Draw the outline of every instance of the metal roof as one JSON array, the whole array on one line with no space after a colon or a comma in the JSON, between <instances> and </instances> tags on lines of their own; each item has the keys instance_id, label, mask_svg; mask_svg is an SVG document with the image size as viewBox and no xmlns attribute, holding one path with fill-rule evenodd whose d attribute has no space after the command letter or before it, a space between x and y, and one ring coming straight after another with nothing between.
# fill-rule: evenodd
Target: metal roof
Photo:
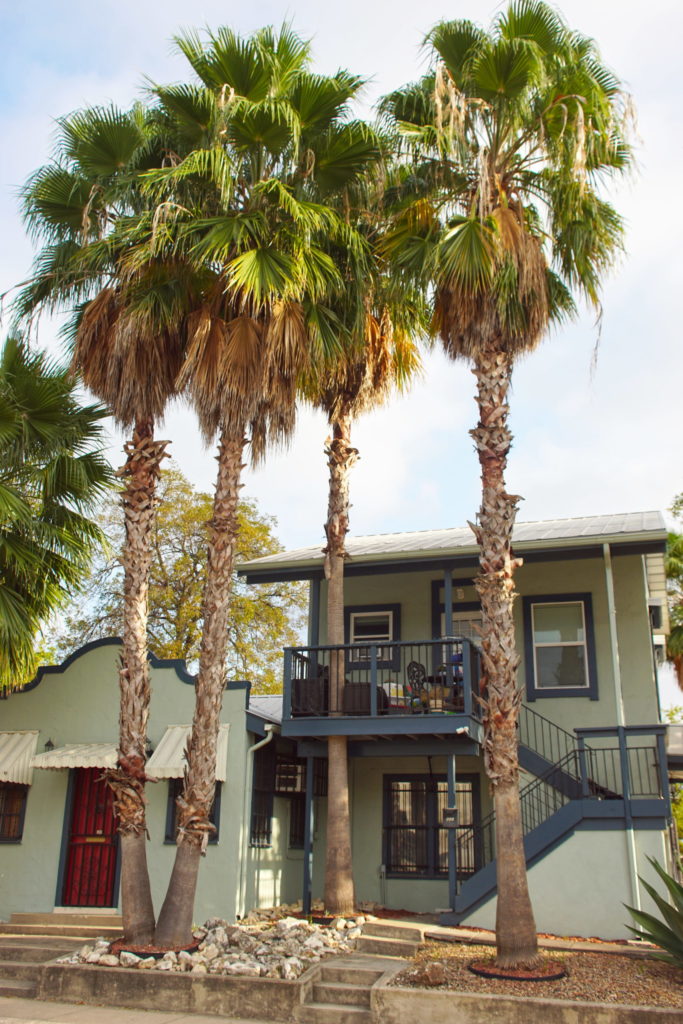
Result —
<instances>
[{"instance_id":1,"label":"metal roof","mask_svg":"<svg viewBox=\"0 0 683 1024\"><path fill-rule=\"evenodd\" d=\"M32 758L32 767L42 769L95 768L112 768L116 766L117 760L117 747L115 743L83 743L67 745L36 755Z\"/></svg>"},{"instance_id":2,"label":"metal roof","mask_svg":"<svg viewBox=\"0 0 683 1024\"><path fill-rule=\"evenodd\" d=\"M162 738L147 763L147 772L150 777L158 779L182 778L187 763L185 753L191 728L188 724L183 726L174 725L167 728ZM222 782L226 781L229 725L224 723L219 729L216 764L216 780Z\"/></svg>"},{"instance_id":3,"label":"metal roof","mask_svg":"<svg viewBox=\"0 0 683 1024\"><path fill-rule=\"evenodd\" d=\"M657 511L648 511L518 523L514 527L513 542L517 550L571 547L594 543L614 542L631 543L666 539L666 528L662 514ZM457 555L474 554L478 551L472 530L468 526L444 529L364 536L347 538L346 546L350 559L357 564L361 562L382 562L398 558L413 559L443 555ZM279 553L242 563L239 567L240 574L297 567L305 568L321 566L323 559L321 544Z\"/></svg>"},{"instance_id":4,"label":"metal roof","mask_svg":"<svg viewBox=\"0 0 683 1024\"><path fill-rule=\"evenodd\" d=\"M35 751L39 734L37 730L29 731L0 732L0 782L4 782L25 785L30 785L32 781L32 766L31 761Z\"/></svg>"},{"instance_id":5,"label":"metal roof","mask_svg":"<svg viewBox=\"0 0 683 1024\"><path fill-rule=\"evenodd\" d=\"M250 696L248 711L258 717L279 725L282 720L282 716L283 694L276 695L258 695Z\"/></svg>"}]
</instances>

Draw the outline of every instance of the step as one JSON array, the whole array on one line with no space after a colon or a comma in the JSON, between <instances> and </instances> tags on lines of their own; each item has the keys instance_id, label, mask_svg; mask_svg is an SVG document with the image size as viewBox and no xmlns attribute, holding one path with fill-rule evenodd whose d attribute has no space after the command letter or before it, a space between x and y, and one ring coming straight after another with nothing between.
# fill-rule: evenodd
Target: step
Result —
<instances>
[{"instance_id":1,"label":"step","mask_svg":"<svg viewBox=\"0 0 683 1024\"><path fill-rule=\"evenodd\" d=\"M419 943L417 942L397 939L368 936L362 935L357 942L356 948L359 952L377 954L392 957L398 957L413 958Z\"/></svg>"},{"instance_id":2,"label":"step","mask_svg":"<svg viewBox=\"0 0 683 1024\"><path fill-rule=\"evenodd\" d=\"M423 941L424 928L407 923L378 921L367 921L363 927L363 936L376 936L409 941L420 943Z\"/></svg>"},{"instance_id":3,"label":"step","mask_svg":"<svg viewBox=\"0 0 683 1024\"><path fill-rule=\"evenodd\" d=\"M39 963L44 963L81 947L83 942L71 939L44 939L39 942L29 937L15 936L5 939L0 936L0 971L4 961Z\"/></svg>"},{"instance_id":4,"label":"step","mask_svg":"<svg viewBox=\"0 0 683 1024\"><path fill-rule=\"evenodd\" d=\"M35 979L36 974L40 969L40 965L33 962L29 962L2 960L0 963L0 982L10 978L31 981Z\"/></svg>"},{"instance_id":5,"label":"step","mask_svg":"<svg viewBox=\"0 0 683 1024\"><path fill-rule=\"evenodd\" d=\"M56 936L68 938L78 938L84 941L96 938L116 938L122 934L122 928L112 927L58 924L25 924L21 925L3 922L0 926L0 937L4 935L47 936Z\"/></svg>"},{"instance_id":6,"label":"step","mask_svg":"<svg viewBox=\"0 0 683 1024\"><path fill-rule=\"evenodd\" d=\"M324 984L341 984L360 985L369 988L381 977L384 972L375 968L352 965L347 965L331 962L320 964L320 981Z\"/></svg>"},{"instance_id":7,"label":"step","mask_svg":"<svg viewBox=\"0 0 683 1024\"><path fill-rule=\"evenodd\" d=\"M301 1024L372 1024L373 1014L369 1009L359 1008L351 1006L333 1006L323 1003L310 1002L299 1007L298 1018Z\"/></svg>"},{"instance_id":8,"label":"step","mask_svg":"<svg viewBox=\"0 0 683 1024\"><path fill-rule=\"evenodd\" d=\"M23 980L6 979L0 978L0 996L22 998L35 998L37 987L35 983Z\"/></svg>"},{"instance_id":9,"label":"step","mask_svg":"<svg viewBox=\"0 0 683 1024\"><path fill-rule=\"evenodd\" d=\"M70 912L28 913L13 913L10 918L9 924L26 925L41 924L50 925L57 924L99 927L122 928L122 916L115 912L107 914L98 912L90 913L81 910L76 912Z\"/></svg>"},{"instance_id":10,"label":"step","mask_svg":"<svg viewBox=\"0 0 683 1024\"><path fill-rule=\"evenodd\" d=\"M367 986L345 982L318 982L313 985L312 992L312 1000L317 1003L333 1004L339 1006L354 1006L362 1008L370 1008L371 986Z\"/></svg>"}]
</instances>

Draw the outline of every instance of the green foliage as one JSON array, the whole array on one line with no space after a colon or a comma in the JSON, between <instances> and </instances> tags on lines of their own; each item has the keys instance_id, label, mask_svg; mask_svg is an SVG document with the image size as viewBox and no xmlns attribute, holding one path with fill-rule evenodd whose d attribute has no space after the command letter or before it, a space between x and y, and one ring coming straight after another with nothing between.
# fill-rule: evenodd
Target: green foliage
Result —
<instances>
[{"instance_id":1,"label":"green foliage","mask_svg":"<svg viewBox=\"0 0 683 1024\"><path fill-rule=\"evenodd\" d=\"M112 481L112 472L102 452L104 410L96 405L83 406L77 401L75 384L69 373L51 364L43 354L31 352L18 338L7 339L0 358L0 691L17 688L29 680L36 668L35 638L48 617L84 584L91 559L102 543L101 529L89 518Z\"/></svg>"},{"instance_id":2,"label":"green foliage","mask_svg":"<svg viewBox=\"0 0 683 1024\"><path fill-rule=\"evenodd\" d=\"M183 658L194 668L198 660L203 620L202 601L208 539L208 523L212 514L212 496L196 490L174 464L163 471L159 485L160 502L153 538L153 556L150 574L148 633L150 650L160 658ZM227 657L229 679L248 679L262 692L278 692L282 679L282 647L298 644L307 597L301 584L267 584L249 587L235 574L233 581ZM101 556L95 564L88 585L88 595L69 608L56 642L60 660L87 641L121 632L123 620L122 583L123 572L118 558L123 542L122 511L114 505L101 514L100 525L110 541L110 557ZM247 499L240 502L237 560L248 560L280 551L281 547L274 535L275 519L259 512L255 502Z\"/></svg>"},{"instance_id":3,"label":"green foliage","mask_svg":"<svg viewBox=\"0 0 683 1024\"><path fill-rule=\"evenodd\" d=\"M655 859L648 857L649 861L664 883L670 900L658 894L655 889L641 878L641 883L659 910L662 920L649 913L626 906L639 928L628 927L633 933L655 944L666 952L652 955L655 958L683 968L683 886L667 873Z\"/></svg>"},{"instance_id":4,"label":"green foliage","mask_svg":"<svg viewBox=\"0 0 683 1024\"><path fill-rule=\"evenodd\" d=\"M667 641L667 659L673 666L679 685L683 690L683 533L672 531L668 533L666 560L665 564L667 581L667 589L670 631ZM679 521L683 523L683 492L675 497L670 511Z\"/></svg>"}]
</instances>

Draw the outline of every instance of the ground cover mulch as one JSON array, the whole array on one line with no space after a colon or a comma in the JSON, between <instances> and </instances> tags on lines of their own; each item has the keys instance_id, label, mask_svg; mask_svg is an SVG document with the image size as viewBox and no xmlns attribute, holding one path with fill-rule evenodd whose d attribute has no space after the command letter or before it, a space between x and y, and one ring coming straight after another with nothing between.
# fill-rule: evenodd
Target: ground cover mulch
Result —
<instances>
[{"instance_id":1,"label":"ground cover mulch","mask_svg":"<svg viewBox=\"0 0 683 1024\"><path fill-rule=\"evenodd\" d=\"M541 955L545 960L561 961L566 966L567 976L561 980L525 982L480 977L469 971L468 964L491 956L491 947L469 944L427 942L420 948L411 964L392 979L391 986L424 988L514 996L575 1000L625 1005L683 1009L683 970L653 959L611 953L587 952L543 951Z\"/></svg>"}]
</instances>

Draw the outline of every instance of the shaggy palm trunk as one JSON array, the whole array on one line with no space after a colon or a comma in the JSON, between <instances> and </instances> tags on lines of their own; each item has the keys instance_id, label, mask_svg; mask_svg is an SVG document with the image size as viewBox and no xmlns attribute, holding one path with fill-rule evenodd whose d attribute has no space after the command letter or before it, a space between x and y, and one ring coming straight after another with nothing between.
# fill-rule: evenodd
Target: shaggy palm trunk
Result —
<instances>
[{"instance_id":1,"label":"shaggy palm trunk","mask_svg":"<svg viewBox=\"0 0 683 1024\"><path fill-rule=\"evenodd\" d=\"M519 773L517 723L521 701L516 675L520 660L515 647L513 608L515 594L513 576L515 568L522 563L512 555L512 534L519 497L506 492L504 474L512 437L507 425L509 409L507 399L512 369L512 359L494 343L481 351L475 360L474 373L477 379L478 427L470 433L475 442L481 467L482 485L482 502L477 526L472 525L480 550L480 572L475 581L482 608L482 656L487 692L484 705L486 771L492 785L496 820L497 908L496 923L497 963L502 966L533 962L538 956L536 928L528 890L519 797Z\"/></svg>"},{"instance_id":2,"label":"shaggy palm trunk","mask_svg":"<svg viewBox=\"0 0 683 1024\"><path fill-rule=\"evenodd\" d=\"M195 709L188 749L183 794L178 800L178 835L175 861L167 893L157 923L156 942L163 947L189 945L192 940L192 922L199 864L214 826L208 820L215 793L217 744L223 695L226 682L226 661L231 587L238 527L237 513L245 438L243 426L238 429L224 430L220 438L218 456L218 472L211 524L203 608L203 626L198 675L195 690Z\"/></svg>"},{"instance_id":3,"label":"shaggy palm trunk","mask_svg":"<svg viewBox=\"0 0 683 1024\"><path fill-rule=\"evenodd\" d=\"M325 574L327 581L327 645L340 645L344 644L344 574L345 538L349 528L349 473L357 457L357 450L350 445L350 416L338 417L333 426L333 436L326 449L329 471L328 517L326 524ZM347 737L331 735L328 739L328 792L324 902L327 913L337 916L351 915L355 906L351 845ZM344 652L331 652L330 671L330 712L332 716L343 712L344 666Z\"/></svg>"},{"instance_id":4,"label":"shaggy palm trunk","mask_svg":"<svg viewBox=\"0 0 683 1024\"><path fill-rule=\"evenodd\" d=\"M146 752L150 693L147 642L148 586L152 549L152 534L157 503L156 487L167 442L154 440L152 419L141 419L136 422L132 441L124 446L126 461L119 473L125 480L122 502L124 512L125 540L122 558L124 571L124 604L123 643L119 676L120 698L119 745L117 768L104 773L113 793L121 844L121 898L124 938L132 944L147 944L154 938L154 916L146 854L147 833L145 808Z\"/></svg>"}]
</instances>

